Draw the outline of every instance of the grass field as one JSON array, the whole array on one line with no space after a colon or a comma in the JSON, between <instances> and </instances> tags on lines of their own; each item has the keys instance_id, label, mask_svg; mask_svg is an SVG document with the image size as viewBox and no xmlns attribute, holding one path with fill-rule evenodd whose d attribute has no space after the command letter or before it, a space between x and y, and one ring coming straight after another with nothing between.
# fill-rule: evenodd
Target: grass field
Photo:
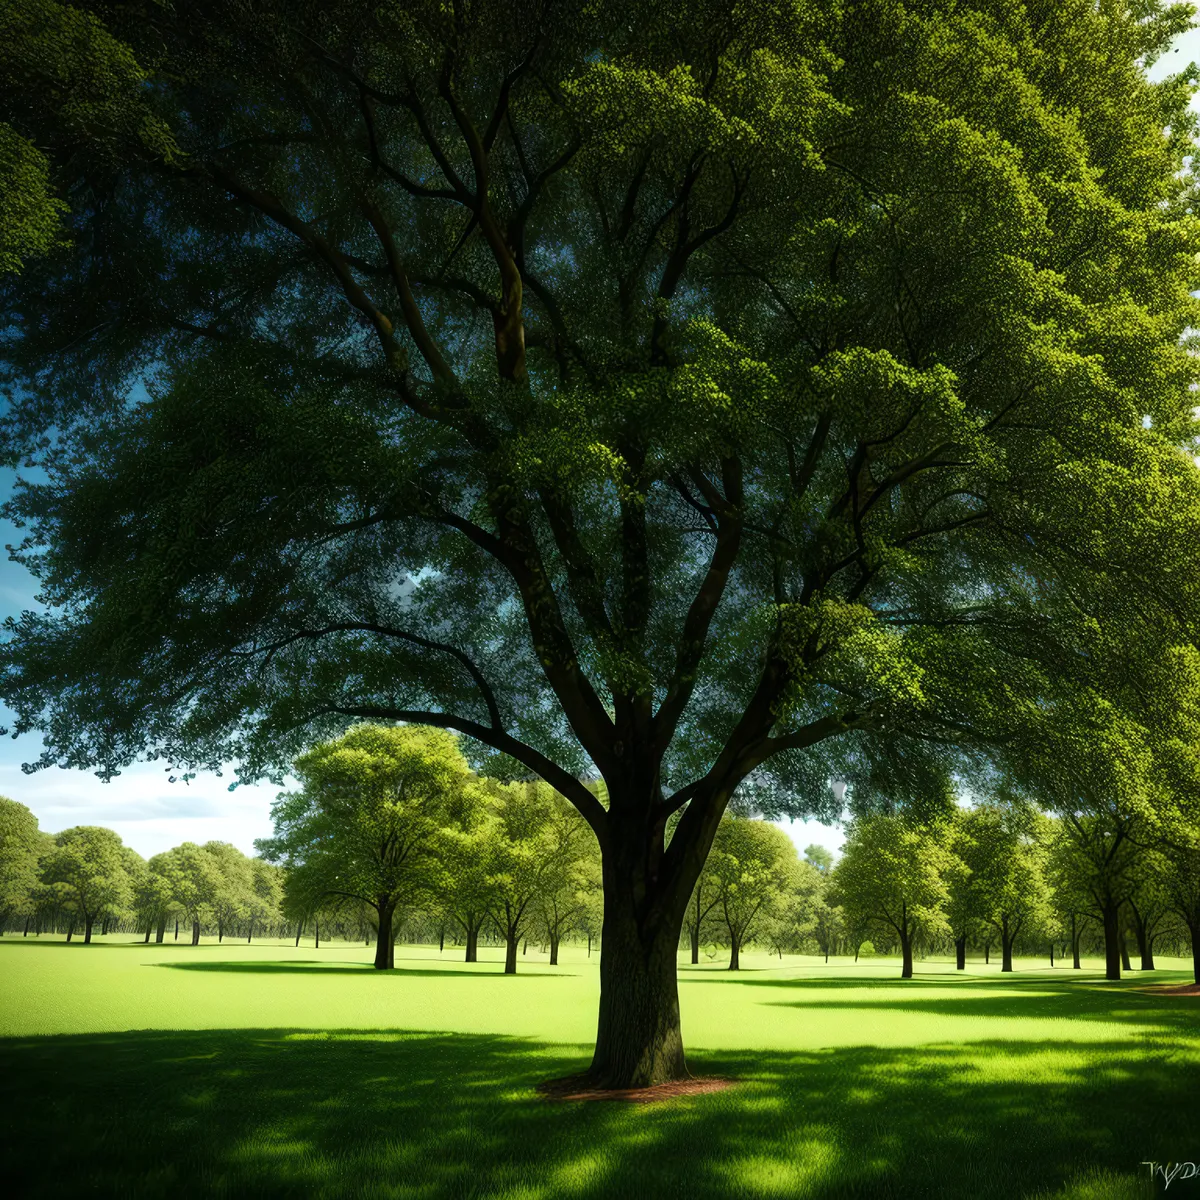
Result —
<instances>
[{"instance_id":1,"label":"grass field","mask_svg":"<svg viewBox=\"0 0 1200 1200\"><path fill-rule=\"evenodd\" d=\"M595 1025L597 959L567 947L556 969L531 949L514 978L500 975L502 950L480 950L486 961L467 966L451 948L397 947L397 972L374 973L368 948L344 944L149 946L105 938L92 947L8 936L0 940L0 1196L504 1198L510 1200L617 1197L1069 1197L1081 1200L1152 1195L1145 1161L1200 1160L1200 997L1150 995L1145 984L1187 982L1183 963L1104 985L1096 962L1082 973L1021 960L1013 976L972 961L965 978L943 960L918 963L916 980L901 982L896 962L746 957L741 973L726 972L722 959L680 968L684 1031L692 1072L737 1077L734 1089L657 1105L551 1102L532 1085L586 1067ZM1174 1181L1169 1196L1200 1197L1200 1179Z\"/></svg>"}]
</instances>

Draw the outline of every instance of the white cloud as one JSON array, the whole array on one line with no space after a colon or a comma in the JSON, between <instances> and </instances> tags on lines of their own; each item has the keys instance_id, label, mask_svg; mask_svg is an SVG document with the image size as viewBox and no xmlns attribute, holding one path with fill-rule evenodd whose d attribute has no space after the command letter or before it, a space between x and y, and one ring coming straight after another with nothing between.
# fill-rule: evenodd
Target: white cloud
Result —
<instances>
[{"instance_id":1,"label":"white cloud","mask_svg":"<svg viewBox=\"0 0 1200 1200\"><path fill-rule=\"evenodd\" d=\"M108 784L86 771L51 768L26 776L17 763L0 763L0 793L31 808L43 830L53 833L80 824L104 825L115 830L130 847L147 857L185 841L228 840L246 853L253 853L254 839L271 835L270 806L280 789L267 782L227 791L235 777L231 769L220 777L200 771L189 783L169 783L167 773L158 763L140 763L130 766Z\"/></svg>"}]
</instances>

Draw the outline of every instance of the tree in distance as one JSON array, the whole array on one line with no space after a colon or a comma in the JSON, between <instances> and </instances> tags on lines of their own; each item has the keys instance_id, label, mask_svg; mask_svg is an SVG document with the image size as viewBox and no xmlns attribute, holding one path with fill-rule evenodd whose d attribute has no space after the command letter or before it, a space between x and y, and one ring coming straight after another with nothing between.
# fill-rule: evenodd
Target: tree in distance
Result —
<instances>
[{"instance_id":1,"label":"tree in distance","mask_svg":"<svg viewBox=\"0 0 1200 1200\"><path fill-rule=\"evenodd\" d=\"M724 818L717 832L704 872L711 877L716 897L715 910L730 946L729 970L740 969L740 949L751 940L758 925L783 908L800 886L799 861L794 843L785 831L766 821L730 814Z\"/></svg>"},{"instance_id":2,"label":"tree in distance","mask_svg":"<svg viewBox=\"0 0 1200 1200\"><path fill-rule=\"evenodd\" d=\"M293 771L302 784L300 790L282 794L272 808L275 836L255 842L262 857L285 868L285 892L292 911L306 913L335 900L363 903L373 912L377 931L375 968L394 968L393 920L398 906L414 904L430 891L441 828L456 821L463 824L476 800L476 784L453 736L442 729L359 724L337 740L319 744L297 759Z\"/></svg>"},{"instance_id":3,"label":"tree in distance","mask_svg":"<svg viewBox=\"0 0 1200 1200\"><path fill-rule=\"evenodd\" d=\"M804 849L804 861L812 866L823 875L827 875L832 870L834 863L833 853L825 847L814 843Z\"/></svg>"},{"instance_id":4,"label":"tree in distance","mask_svg":"<svg viewBox=\"0 0 1200 1200\"><path fill-rule=\"evenodd\" d=\"M1045 823L1040 814L1019 808L1006 810L994 805L980 805L963 815L962 822L967 834L956 849L968 869L967 886L971 891L976 919L990 926L998 937L1002 948L1001 972L1013 971L1013 947L1020 934L1045 927L1050 918L1049 891L1045 877ZM956 873L951 865L952 880ZM961 918L961 907L956 914Z\"/></svg>"},{"instance_id":5,"label":"tree in distance","mask_svg":"<svg viewBox=\"0 0 1200 1200\"><path fill-rule=\"evenodd\" d=\"M949 931L944 911L950 897L946 879L954 857L946 845L947 831L915 824L901 816L877 814L854 820L847 830L847 840L833 875L833 896L843 909L849 926L860 931L877 930L899 942L902 955L901 979L913 977L913 949L917 937L933 938Z\"/></svg>"},{"instance_id":6,"label":"tree in distance","mask_svg":"<svg viewBox=\"0 0 1200 1200\"><path fill-rule=\"evenodd\" d=\"M20 730L44 733L43 765L98 766L107 777L143 753L195 770L239 761L242 779L278 778L302 748L364 719L441 726L474 739L480 756L541 777L578 808L600 845L605 902L593 1084L624 1089L687 1076L675 967L683 920L723 814L738 789L758 789L767 815L834 815L830 780L847 781L859 806L917 804L953 776L1054 765L1056 742L1101 708L1118 730L1156 740L1147 699L1200 612L1200 476L1192 461L1194 365L1179 338L1199 324L1188 80L1148 81L1143 68L1189 20L1185 9L1160 5L867 2L848 7L766 1L731 16L726 3L334 0L314 6L217 0L198 21L189 8L135 0L104 8L107 29L148 75L139 93L174 141L171 158L131 150L102 172L83 155L55 167L72 242L3 281L7 455L45 466L48 480L20 489L5 513L32 528L19 556L37 572L49 610L10 621L0 688ZM600 774L606 799L580 781Z\"/></svg>"},{"instance_id":7,"label":"tree in distance","mask_svg":"<svg viewBox=\"0 0 1200 1200\"><path fill-rule=\"evenodd\" d=\"M82 920L84 928L84 944L90 944L95 921L107 912L128 907L133 902L133 890L127 867L126 849L117 834L108 828L95 826L78 826L63 831L54 838L54 846L42 864L41 883L73 916L66 940L71 941L76 917Z\"/></svg>"},{"instance_id":8,"label":"tree in distance","mask_svg":"<svg viewBox=\"0 0 1200 1200\"><path fill-rule=\"evenodd\" d=\"M224 883L219 864L205 848L193 842L185 842L156 858L161 860L166 878L170 881L171 895L185 919L191 924L191 945L200 945L201 924L213 916Z\"/></svg>"},{"instance_id":9,"label":"tree in distance","mask_svg":"<svg viewBox=\"0 0 1200 1200\"><path fill-rule=\"evenodd\" d=\"M39 831L37 819L26 806L6 797L0 797L0 934L4 931L5 922L15 916L27 916L33 911L40 867L40 857L45 848L45 836Z\"/></svg>"}]
</instances>

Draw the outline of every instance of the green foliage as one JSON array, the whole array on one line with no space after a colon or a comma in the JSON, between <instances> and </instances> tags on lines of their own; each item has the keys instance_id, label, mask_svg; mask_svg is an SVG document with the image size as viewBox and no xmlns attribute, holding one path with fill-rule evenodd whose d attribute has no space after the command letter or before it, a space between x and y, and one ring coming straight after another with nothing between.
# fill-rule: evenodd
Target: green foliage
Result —
<instances>
[{"instance_id":1,"label":"green foliage","mask_svg":"<svg viewBox=\"0 0 1200 1200\"><path fill-rule=\"evenodd\" d=\"M146 77L128 46L115 39L93 13L51 0L1 0L0 5L0 272L19 272L24 259L46 254L67 242L61 223L70 206L54 192L51 160L60 160L61 169L78 171L82 161L94 169L121 157L155 158L170 162L177 156L174 138L147 104Z\"/></svg>"},{"instance_id":2,"label":"green foliage","mask_svg":"<svg viewBox=\"0 0 1200 1200\"><path fill-rule=\"evenodd\" d=\"M63 831L55 837L54 846L42 863L41 880L44 889L63 907L79 916L85 925L85 938L89 941L93 922L108 911L114 912L130 907L134 898L127 857L130 853L113 830L95 826L78 826Z\"/></svg>"},{"instance_id":3,"label":"green foliage","mask_svg":"<svg viewBox=\"0 0 1200 1200\"><path fill-rule=\"evenodd\" d=\"M392 727L361 724L336 741L319 744L298 759L294 768L301 790L281 795L271 810L276 834L256 844L264 858L285 868L285 889L289 905L298 914L339 899L366 904L388 918L398 904L412 905L432 888L438 838L444 825L470 823L478 791L454 738L443 730L414 727Z\"/></svg>"},{"instance_id":4,"label":"green foliage","mask_svg":"<svg viewBox=\"0 0 1200 1200\"><path fill-rule=\"evenodd\" d=\"M27 913L32 909L39 873L39 858L44 849L43 835L39 833L37 819L27 807L6 797L0 797L0 913Z\"/></svg>"},{"instance_id":5,"label":"green foliage","mask_svg":"<svg viewBox=\"0 0 1200 1200\"><path fill-rule=\"evenodd\" d=\"M847 840L833 875L834 896L843 909L848 923L859 932L874 928L910 947L916 936L931 938L949 932L945 909L950 896L946 878L953 862L948 829L913 825L901 817L878 814L854 820L847 831Z\"/></svg>"}]
</instances>

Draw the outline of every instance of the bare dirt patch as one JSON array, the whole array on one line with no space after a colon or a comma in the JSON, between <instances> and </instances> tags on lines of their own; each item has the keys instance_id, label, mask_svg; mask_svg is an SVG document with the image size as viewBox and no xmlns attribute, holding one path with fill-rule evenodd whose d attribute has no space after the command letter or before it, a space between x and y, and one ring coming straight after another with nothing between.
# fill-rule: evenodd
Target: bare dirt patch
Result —
<instances>
[{"instance_id":1,"label":"bare dirt patch","mask_svg":"<svg viewBox=\"0 0 1200 1200\"><path fill-rule=\"evenodd\" d=\"M1181 985L1160 985L1152 986L1141 989L1146 992L1159 995L1196 996L1200 996L1200 984L1192 983Z\"/></svg>"},{"instance_id":2,"label":"bare dirt patch","mask_svg":"<svg viewBox=\"0 0 1200 1200\"><path fill-rule=\"evenodd\" d=\"M536 1085L536 1090L547 1099L558 1101L617 1100L637 1103L653 1103L725 1090L735 1085L735 1080L717 1077L693 1078L669 1082L644 1088L606 1089L595 1087L586 1075L575 1075L559 1079L545 1081Z\"/></svg>"}]
</instances>

